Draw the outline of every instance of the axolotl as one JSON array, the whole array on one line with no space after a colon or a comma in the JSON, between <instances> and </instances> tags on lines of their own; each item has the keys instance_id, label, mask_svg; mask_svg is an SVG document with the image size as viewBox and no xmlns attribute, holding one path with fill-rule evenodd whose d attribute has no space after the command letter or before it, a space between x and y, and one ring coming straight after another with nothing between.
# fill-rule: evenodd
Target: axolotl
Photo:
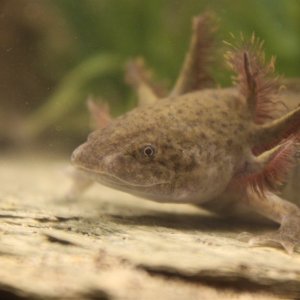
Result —
<instances>
[{"instance_id":1,"label":"axolotl","mask_svg":"<svg viewBox=\"0 0 300 300\"><path fill-rule=\"evenodd\" d=\"M300 210L298 206L282 198L278 190L293 166L298 145L298 135L300 124L300 106L286 113L278 114L284 101L284 96L277 78L274 74L274 60L267 61L264 57L262 43L254 36L248 39L241 37L240 42L230 48L226 56L227 63L236 75L233 87L227 88L214 87L209 67L213 45L215 27L210 14L205 14L194 19L192 37L189 49L177 81L168 96L161 98L138 63L129 67L128 80L136 89L140 98L140 106L121 116L112 120L104 110L99 110L99 128L88 136L88 140L74 151L71 159L74 166L87 177L80 187L87 186L89 182L95 181L110 187L144 198L160 202L185 203L193 204L221 214L255 212L280 224L279 231L269 234L251 238L251 244L263 244L276 243L292 253L300 240Z\"/></svg>"}]
</instances>

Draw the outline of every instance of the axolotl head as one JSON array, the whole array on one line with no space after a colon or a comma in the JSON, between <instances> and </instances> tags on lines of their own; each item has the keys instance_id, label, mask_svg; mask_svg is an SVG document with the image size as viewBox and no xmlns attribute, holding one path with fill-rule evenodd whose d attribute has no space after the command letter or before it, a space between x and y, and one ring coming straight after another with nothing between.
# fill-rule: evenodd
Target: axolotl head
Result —
<instances>
[{"instance_id":1,"label":"axolotl head","mask_svg":"<svg viewBox=\"0 0 300 300\"><path fill-rule=\"evenodd\" d=\"M232 173L233 166L230 158L223 155L224 150L216 145L215 140L220 139L214 134L208 134L207 129L204 125L199 124L199 116L194 116L195 120L190 123L186 123L186 117L178 112L176 106L169 108L167 102L161 108L154 108L136 109L110 123L107 127L97 130L90 134L86 142L80 146L74 151L71 159L73 164L84 172L94 180L113 188L156 201L167 202L197 202L210 198L226 186ZM190 118L193 118L193 113L190 113ZM197 126L193 125L197 120Z\"/></svg>"}]
</instances>

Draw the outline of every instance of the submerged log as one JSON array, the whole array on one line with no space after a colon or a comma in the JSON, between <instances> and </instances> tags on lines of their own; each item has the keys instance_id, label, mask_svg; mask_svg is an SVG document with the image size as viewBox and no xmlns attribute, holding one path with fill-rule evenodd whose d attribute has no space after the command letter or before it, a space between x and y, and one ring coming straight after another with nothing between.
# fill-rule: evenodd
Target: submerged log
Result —
<instances>
[{"instance_id":1,"label":"submerged log","mask_svg":"<svg viewBox=\"0 0 300 300\"><path fill-rule=\"evenodd\" d=\"M250 247L241 237L241 233L246 231L252 234L276 229L276 225L254 224L218 218L191 206L185 205L157 204L100 186L95 186L75 201L65 200L63 196L70 186L70 179L65 171L68 161L46 157L27 157L7 156L0 158L0 298L25 299L158 299L231 299L275 299L279 297L300 297L300 256L297 252L290 256L280 249L264 247Z\"/></svg>"}]
</instances>

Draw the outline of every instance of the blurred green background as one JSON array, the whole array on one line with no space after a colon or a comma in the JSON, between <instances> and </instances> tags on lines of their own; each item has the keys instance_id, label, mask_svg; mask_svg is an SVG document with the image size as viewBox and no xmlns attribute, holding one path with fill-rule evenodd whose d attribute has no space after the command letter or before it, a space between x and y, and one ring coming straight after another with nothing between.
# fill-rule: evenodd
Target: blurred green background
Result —
<instances>
[{"instance_id":1,"label":"blurred green background","mask_svg":"<svg viewBox=\"0 0 300 300\"><path fill-rule=\"evenodd\" d=\"M25 145L39 144L52 151L53 148L69 150L83 140L89 131L89 120L85 102L88 95L98 96L109 102L112 112L116 116L134 107L136 99L130 89L124 82L124 67L127 59L142 55L155 72L156 77L170 87L175 80L189 42L191 23L191 18L207 9L214 11L220 19L219 45L221 50L223 39L229 39L229 31L236 34L243 32L249 35L254 32L265 41L266 52L277 56L277 71L287 77L298 77L300 73L300 0L222 0L163 0L0 0L0 150L16 147L21 148ZM222 85L230 85L230 76L221 64L215 71L216 77Z\"/></svg>"}]
</instances>

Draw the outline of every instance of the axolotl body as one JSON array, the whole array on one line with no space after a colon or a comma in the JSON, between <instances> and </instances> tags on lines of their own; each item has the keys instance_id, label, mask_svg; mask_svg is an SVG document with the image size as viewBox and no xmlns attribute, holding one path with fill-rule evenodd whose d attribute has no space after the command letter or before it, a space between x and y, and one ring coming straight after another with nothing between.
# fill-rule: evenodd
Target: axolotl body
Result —
<instances>
[{"instance_id":1,"label":"axolotl body","mask_svg":"<svg viewBox=\"0 0 300 300\"><path fill-rule=\"evenodd\" d=\"M279 86L273 74L273 60L267 64L263 58L262 45L254 37L229 52L227 58L232 70L236 73L236 87L228 88L211 88L211 78L206 67L212 42L211 21L210 16L205 15L195 19L191 45L180 75L170 96L159 98L143 73L136 65L130 80L140 96L141 106L113 120L107 120L106 124L89 135L87 141L73 152L72 161L77 168L86 175L87 181L96 181L107 186L148 199L160 202L188 203L197 205L219 213L229 213L245 211L254 211L282 225L278 232L252 239L253 243L275 242L283 246L287 251L292 252L300 237L300 210L296 205L281 198L277 192L277 188L285 179L293 164L298 142L297 132L300 125L300 107L279 116L274 115L281 102L276 97Z\"/></svg>"}]
</instances>

